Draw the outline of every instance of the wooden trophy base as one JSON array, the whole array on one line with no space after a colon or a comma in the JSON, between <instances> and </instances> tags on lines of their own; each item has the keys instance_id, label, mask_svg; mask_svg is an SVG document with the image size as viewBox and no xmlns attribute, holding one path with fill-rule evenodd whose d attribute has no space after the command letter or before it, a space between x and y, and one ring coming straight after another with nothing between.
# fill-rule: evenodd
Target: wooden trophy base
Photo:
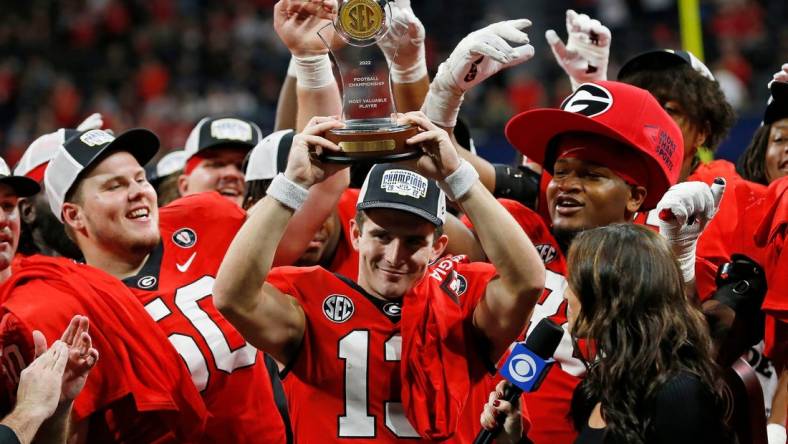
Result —
<instances>
[{"instance_id":1,"label":"wooden trophy base","mask_svg":"<svg viewBox=\"0 0 788 444\"><path fill-rule=\"evenodd\" d=\"M330 130L325 134L325 138L336 144L341 148L342 152L323 153L322 160L327 162L348 164L361 161L374 163L393 162L411 159L419 157L422 153L420 147L407 145L405 141L418 133L418 127L408 124L382 128L367 129L359 128L345 128Z\"/></svg>"}]
</instances>

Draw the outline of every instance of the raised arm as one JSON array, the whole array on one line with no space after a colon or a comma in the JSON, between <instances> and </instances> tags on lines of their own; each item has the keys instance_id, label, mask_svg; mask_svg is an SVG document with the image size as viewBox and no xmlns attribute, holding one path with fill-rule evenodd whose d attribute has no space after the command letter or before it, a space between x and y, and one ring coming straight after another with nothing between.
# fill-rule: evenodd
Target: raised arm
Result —
<instances>
[{"instance_id":1,"label":"raised arm","mask_svg":"<svg viewBox=\"0 0 788 444\"><path fill-rule=\"evenodd\" d=\"M395 0L388 3L388 10L391 14L391 29L378 41L378 45L384 53L389 64L396 109L400 112L414 111L421 108L429 87L429 80L425 55L425 28L412 9L410 0Z\"/></svg>"},{"instance_id":2,"label":"raised arm","mask_svg":"<svg viewBox=\"0 0 788 444\"><path fill-rule=\"evenodd\" d=\"M318 34L319 30L329 41L333 39L333 29L330 24L337 11L336 0L326 0L322 2L313 2L298 0L281 0L274 6L274 28L280 38L292 55L297 79L296 84L297 109L296 116L296 129L300 131L313 116L340 115L342 108L342 104L338 86L334 78L327 47Z\"/></svg>"},{"instance_id":3,"label":"raised arm","mask_svg":"<svg viewBox=\"0 0 788 444\"><path fill-rule=\"evenodd\" d=\"M545 280L545 272L541 258L528 237L514 219L479 181L478 176L470 165L460 160L446 132L435 125L422 113L407 113L402 119L423 128L423 132L409 139L410 144L421 144L426 154L415 162L415 167L425 175L437 180L449 198L459 203L474 225L484 251L490 262L496 267L498 274L488 285L484 296L474 311L474 324L480 333L491 345L489 356L494 363L514 339L521 333L542 290Z\"/></svg>"},{"instance_id":4,"label":"raised arm","mask_svg":"<svg viewBox=\"0 0 788 444\"><path fill-rule=\"evenodd\" d=\"M589 82L607 80L607 72L611 40L611 31L599 21L591 18L585 14L579 14L570 9L566 11L567 44L563 42L554 30L547 30L545 36L547 41L551 48L557 62L568 75L573 91L582 83Z\"/></svg>"},{"instance_id":5,"label":"raised arm","mask_svg":"<svg viewBox=\"0 0 788 444\"><path fill-rule=\"evenodd\" d=\"M316 158L323 149L338 150L337 146L320 136L328 129L341 127L341 123L334 119L317 117L312 119L303 132L294 137L286 171L276 177L269 187L267 196L258 203L232 242L219 269L213 290L215 306L252 345L268 353L281 362L289 363L302 340L305 329L305 316L299 304L293 297L283 293L265 281L269 274L277 247L295 210L302 205L307 195L307 188L331 175L338 168L334 165L324 165Z\"/></svg>"}]
</instances>

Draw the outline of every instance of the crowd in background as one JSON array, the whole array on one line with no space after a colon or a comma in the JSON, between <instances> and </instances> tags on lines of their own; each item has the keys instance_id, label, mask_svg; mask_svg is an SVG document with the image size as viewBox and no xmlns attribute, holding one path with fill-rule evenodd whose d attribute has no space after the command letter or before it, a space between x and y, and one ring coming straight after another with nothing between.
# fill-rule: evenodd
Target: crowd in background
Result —
<instances>
[{"instance_id":1,"label":"crowd in background","mask_svg":"<svg viewBox=\"0 0 788 444\"><path fill-rule=\"evenodd\" d=\"M272 0L240 0L229 2L210 0L69 0L61 1L35 0L27 2L4 1L0 6L0 125L0 153L12 166L35 136L63 127L74 127L90 112L101 112L108 126L120 130L136 126L151 128L162 140L163 151L182 147L194 122L204 115L237 115L257 122L265 133L272 129L277 98L290 55L275 35L271 22ZM476 29L505 18L526 16L535 23L528 33L537 52L534 60L483 83L468 96L461 116L469 123L480 152L492 160L505 161L514 157L500 133L509 116L539 106L556 106L570 91L569 83L554 61L543 36L546 28L563 32L563 12L568 8L592 14L608 26L613 34L610 62L611 79L626 59L647 49L682 47L677 2L666 0L545 0L480 2L464 0L451 2L414 0L413 9L425 25L428 68L432 74L469 29ZM781 26L788 12L785 2L770 0L708 0L700 2L706 64L711 68L740 119L718 154L733 160L744 149L759 121L768 93L765 86L775 68L788 58L788 28Z\"/></svg>"}]
</instances>

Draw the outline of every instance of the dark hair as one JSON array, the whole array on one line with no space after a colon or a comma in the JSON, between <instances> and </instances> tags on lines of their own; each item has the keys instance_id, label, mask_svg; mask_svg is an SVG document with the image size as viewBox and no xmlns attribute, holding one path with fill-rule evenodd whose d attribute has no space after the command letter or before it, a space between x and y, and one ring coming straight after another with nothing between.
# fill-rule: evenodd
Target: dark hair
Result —
<instances>
[{"instance_id":1,"label":"dark hair","mask_svg":"<svg viewBox=\"0 0 788 444\"><path fill-rule=\"evenodd\" d=\"M692 123L699 129L709 130L705 145L712 150L716 150L720 142L724 139L734 122L735 116L733 109L727 101L718 83L703 76L687 64L664 69L635 71L633 74L618 80L647 90L662 104L670 100L679 102Z\"/></svg>"},{"instance_id":2,"label":"dark hair","mask_svg":"<svg viewBox=\"0 0 788 444\"><path fill-rule=\"evenodd\" d=\"M740 156L737 162L736 170L744 179L765 185L769 184L766 174L765 156L769 143L769 137L771 128L771 124L764 124L756 130L749 145L746 149Z\"/></svg>"},{"instance_id":3,"label":"dark hair","mask_svg":"<svg viewBox=\"0 0 788 444\"><path fill-rule=\"evenodd\" d=\"M711 342L704 316L694 303L685 295L680 269L667 242L657 233L643 226L628 223L610 225L585 231L575 238L568 253L568 284L582 306L573 325L573 334L588 340L583 354L597 357L588 368L587 375L573 395L571 414L576 428L581 430L594 404L599 401L603 406L606 425L606 442L623 443L643 443L653 430L654 406L657 392L661 386L681 372L686 372L697 377L720 404L722 390L717 384L717 370L712 358Z\"/></svg>"},{"instance_id":4,"label":"dark hair","mask_svg":"<svg viewBox=\"0 0 788 444\"><path fill-rule=\"evenodd\" d=\"M242 203L242 208L246 210L250 209L251 207L266 195L267 188L269 187L273 179L261 179L257 180L247 181Z\"/></svg>"}]
</instances>

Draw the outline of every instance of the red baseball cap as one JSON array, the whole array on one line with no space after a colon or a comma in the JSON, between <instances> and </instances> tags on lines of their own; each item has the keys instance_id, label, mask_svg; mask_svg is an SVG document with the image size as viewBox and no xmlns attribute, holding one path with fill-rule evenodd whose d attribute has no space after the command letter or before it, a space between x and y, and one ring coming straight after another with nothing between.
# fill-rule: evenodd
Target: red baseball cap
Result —
<instances>
[{"instance_id":1,"label":"red baseball cap","mask_svg":"<svg viewBox=\"0 0 788 444\"><path fill-rule=\"evenodd\" d=\"M552 174L555 160L555 137L568 133L592 133L618 141L631 148L641 155L649 173L646 185L647 195L641 209L646 210L654 208L662 196L679 178L684 153L683 140L679 127L648 91L624 83L608 81L581 84L577 90L564 100L560 109L537 109L521 113L510 119L505 128L505 133L509 142L529 159L541 165Z\"/></svg>"}]
</instances>

